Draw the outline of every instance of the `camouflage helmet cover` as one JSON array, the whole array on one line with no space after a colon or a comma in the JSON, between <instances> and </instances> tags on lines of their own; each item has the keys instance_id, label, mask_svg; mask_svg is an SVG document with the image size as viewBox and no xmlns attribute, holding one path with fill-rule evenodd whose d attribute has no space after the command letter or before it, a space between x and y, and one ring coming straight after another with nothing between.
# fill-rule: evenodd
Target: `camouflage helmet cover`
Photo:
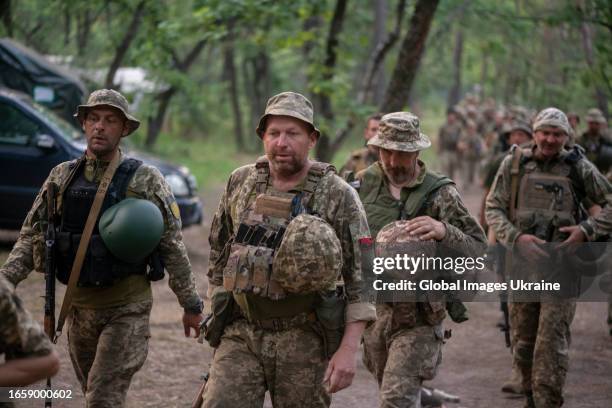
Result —
<instances>
[{"instance_id":1,"label":"camouflage helmet cover","mask_svg":"<svg viewBox=\"0 0 612 408\"><path fill-rule=\"evenodd\" d=\"M596 108L591 108L593 109L589 109L585 118L587 123L589 122L593 122L602 124L606 124L607 123L606 119L603 114L602 111Z\"/></svg>"},{"instance_id":2,"label":"camouflage helmet cover","mask_svg":"<svg viewBox=\"0 0 612 408\"><path fill-rule=\"evenodd\" d=\"M412 152L423 150L431 146L431 143L428 137L420 131L420 123L417 116L409 112L395 112L384 115L380 121L377 133L367 144L389 150Z\"/></svg>"},{"instance_id":3,"label":"camouflage helmet cover","mask_svg":"<svg viewBox=\"0 0 612 408\"><path fill-rule=\"evenodd\" d=\"M86 104L77 106L77 111L74 115L82 125L89 109L101 106L109 106L117 109L122 112L127 122L128 131L128 135L134 132L140 126L140 121L128 113L128 103L125 97L120 93L111 89L100 89L91 93Z\"/></svg>"},{"instance_id":4,"label":"camouflage helmet cover","mask_svg":"<svg viewBox=\"0 0 612 408\"><path fill-rule=\"evenodd\" d=\"M568 135L572 134L570 125L566 116L565 113L558 109L553 107L549 107L539 112L536 116L534 120L533 127L533 132L536 132L543 127L554 127L559 128L565 132Z\"/></svg>"},{"instance_id":5,"label":"camouflage helmet cover","mask_svg":"<svg viewBox=\"0 0 612 408\"><path fill-rule=\"evenodd\" d=\"M283 289L289 293L308 293L323 290L333 289L337 278L342 268L342 250L340 242L334 230L327 222L316 216L307 214L300 214L290 222L284 234L283 239L274 257L272 271L273 279L278 282Z\"/></svg>"},{"instance_id":6,"label":"camouflage helmet cover","mask_svg":"<svg viewBox=\"0 0 612 408\"><path fill-rule=\"evenodd\" d=\"M298 93L292 92L283 92L268 99L264 115L260 119L256 131L259 137L262 138L265 130L266 122L267 118L272 115L287 116L292 117L311 125L318 138L321 133L314 123L314 115L312 103L304 96Z\"/></svg>"}]
</instances>

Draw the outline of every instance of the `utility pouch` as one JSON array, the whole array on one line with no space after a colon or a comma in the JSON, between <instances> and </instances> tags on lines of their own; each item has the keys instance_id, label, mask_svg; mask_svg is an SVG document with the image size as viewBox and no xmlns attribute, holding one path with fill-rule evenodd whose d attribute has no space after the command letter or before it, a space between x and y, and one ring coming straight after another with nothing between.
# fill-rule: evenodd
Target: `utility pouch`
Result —
<instances>
[{"instance_id":1,"label":"utility pouch","mask_svg":"<svg viewBox=\"0 0 612 408\"><path fill-rule=\"evenodd\" d=\"M315 313L317 320L314 325L314 329L322 338L324 345L324 353L326 358L330 359L339 347L344 334L345 324L345 314L346 302L345 298L340 296L335 291L328 294L321 294L320 299L315 309Z\"/></svg>"},{"instance_id":2,"label":"utility pouch","mask_svg":"<svg viewBox=\"0 0 612 408\"><path fill-rule=\"evenodd\" d=\"M149 281L158 281L164 279L164 270L165 266L162 260L158 250L156 249L150 256L148 261L148 265L147 269L146 276Z\"/></svg>"},{"instance_id":3,"label":"utility pouch","mask_svg":"<svg viewBox=\"0 0 612 408\"><path fill-rule=\"evenodd\" d=\"M215 348L219 346L224 330L232 321L234 314L234 309L236 304L232 292L224 292L217 292L211 299L211 314L210 318L207 318L207 324L202 327L204 333L204 337L211 347Z\"/></svg>"},{"instance_id":4,"label":"utility pouch","mask_svg":"<svg viewBox=\"0 0 612 408\"><path fill-rule=\"evenodd\" d=\"M412 328L416 326L417 322L417 308L415 302L398 302L392 304L392 330L397 330L401 328Z\"/></svg>"},{"instance_id":5,"label":"utility pouch","mask_svg":"<svg viewBox=\"0 0 612 408\"><path fill-rule=\"evenodd\" d=\"M446 302L446 310L452 321L456 323L461 323L469 319L467 309L464 304L460 300L456 299L452 299L451 301Z\"/></svg>"},{"instance_id":6,"label":"utility pouch","mask_svg":"<svg viewBox=\"0 0 612 408\"><path fill-rule=\"evenodd\" d=\"M421 303L423 310L424 314L423 315L426 323L431 326L436 326L440 324L444 319L446 315L445 306L444 302L429 301Z\"/></svg>"},{"instance_id":7,"label":"utility pouch","mask_svg":"<svg viewBox=\"0 0 612 408\"><path fill-rule=\"evenodd\" d=\"M232 291L235 289L237 276L239 272L238 269L241 263L241 259L245 258L247 254L247 250L246 246L238 244L233 244L230 250L230 254L228 258L226 265L223 271L223 284L224 288L228 291Z\"/></svg>"}]
</instances>

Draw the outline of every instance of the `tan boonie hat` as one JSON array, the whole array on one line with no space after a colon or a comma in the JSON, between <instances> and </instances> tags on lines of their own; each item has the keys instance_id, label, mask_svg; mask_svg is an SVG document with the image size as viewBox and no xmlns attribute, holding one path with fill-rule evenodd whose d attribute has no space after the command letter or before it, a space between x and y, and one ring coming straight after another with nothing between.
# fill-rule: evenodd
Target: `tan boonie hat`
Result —
<instances>
[{"instance_id":1,"label":"tan boonie hat","mask_svg":"<svg viewBox=\"0 0 612 408\"><path fill-rule=\"evenodd\" d=\"M606 124L607 123L606 119L603 114L602 111L596 108L593 108L588 110L586 117L586 122L593 122L602 124Z\"/></svg>"},{"instance_id":2,"label":"tan boonie hat","mask_svg":"<svg viewBox=\"0 0 612 408\"><path fill-rule=\"evenodd\" d=\"M79 121L82 124L89 109L100 106L109 106L121 110L127 121L128 135L134 132L140 126L140 121L128 113L128 103L125 97L117 91L109 89L100 89L91 93L86 104L77 106L77 111L74 115Z\"/></svg>"},{"instance_id":3,"label":"tan boonie hat","mask_svg":"<svg viewBox=\"0 0 612 408\"><path fill-rule=\"evenodd\" d=\"M427 136L420 132L420 126L418 117L409 112L395 112L384 115L380 121L377 133L373 138L369 140L368 145L376 146L384 149L411 152L419 151L427 148L431 146L431 142Z\"/></svg>"},{"instance_id":4,"label":"tan boonie hat","mask_svg":"<svg viewBox=\"0 0 612 408\"><path fill-rule=\"evenodd\" d=\"M558 109L553 107L549 107L539 112L536 116L534 120L533 127L533 132L537 131L543 127L556 127L562 129L567 135L571 135L571 128L565 113Z\"/></svg>"},{"instance_id":5,"label":"tan boonie hat","mask_svg":"<svg viewBox=\"0 0 612 408\"><path fill-rule=\"evenodd\" d=\"M319 138L321 133L314 124L314 116L312 103L304 96L298 93L292 92L283 92L268 99L264 115L260 119L256 131L260 138L262 138L265 130L266 120L269 115L289 116L298 119L311 125Z\"/></svg>"}]
</instances>

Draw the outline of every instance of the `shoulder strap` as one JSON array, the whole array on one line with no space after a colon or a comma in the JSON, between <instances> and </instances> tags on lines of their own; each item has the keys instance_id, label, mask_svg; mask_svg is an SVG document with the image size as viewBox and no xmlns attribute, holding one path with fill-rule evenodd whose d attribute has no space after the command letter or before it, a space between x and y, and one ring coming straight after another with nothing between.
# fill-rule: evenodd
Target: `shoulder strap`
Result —
<instances>
[{"instance_id":1,"label":"shoulder strap","mask_svg":"<svg viewBox=\"0 0 612 408\"><path fill-rule=\"evenodd\" d=\"M379 192L381 184L382 176L381 170L378 164L375 163L356 174L356 178L359 182L359 187L358 192L362 202L366 201L371 202L375 201ZM367 196L372 195L372 198Z\"/></svg>"},{"instance_id":2,"label":"shoulder strap","mask_svg":"<svg viewBox=\"0 0 612 408\"><path fill-rule=\"evenodd\" d=\"M262 157L258 158L255 165L257 172L256 190L257 194L261 194L265 193L269 178L270 173L269 168L269 163L266 157L262 156Z\"/></svg>"},{"instance_id":3,"label":"shoulder strap","mask_svg":"<svg viewBox=\"0 0 612 408\"><path fill-rule=\"evenodd\" d=\"M119 200L123 200L126 196L127 189L132 178L137 170L143 163L142 161L132 158L125 158L121 163L117 169L112 182L113 182L116 191L117 191Z\"/></svg>"},{"instance_id":4,"label":"shoulder strap","mask_svg":"<svg viewBox=\"0 0 612 408\"><path fill-rule=\"evenodd\" d=\"M57 325L56 333L52 342L56 343L58 338L61 334L65 319L71 307L73 293L78 281L90 239L107 191L116 170L119 165L121 155L117 152L109 164L100 182L82 234L71 270Z\"/></svg>"},{"instance_id":5,"label":"shoulder strap","mask_svg":"<svg viewBox=\"0 0 612 408\"><path fill-rule=\"evenodd\" d=\"M410 219L416 217L422 210L426 202L428 202L435 192L444 185L453 184L453 181L448 177L431 172L427 172L423 181L420 185L411 191L404 204L400 217L403 219Z\"/></svg>"},{"instance_id":6,"label":"shoulder strap","mask_svg":"<svg viewBox=\"0 0 612 408\"><path fill-rule=\"evenodd\" d=\"M517 199L519 183L519 171L520 163L522 155L522 149L516 145L512 147L512 155L511 172L510 170L511 178L511 192L509 212L510 221L514 223L516 216L516 211Z\"/></svg>"}]
</instances>

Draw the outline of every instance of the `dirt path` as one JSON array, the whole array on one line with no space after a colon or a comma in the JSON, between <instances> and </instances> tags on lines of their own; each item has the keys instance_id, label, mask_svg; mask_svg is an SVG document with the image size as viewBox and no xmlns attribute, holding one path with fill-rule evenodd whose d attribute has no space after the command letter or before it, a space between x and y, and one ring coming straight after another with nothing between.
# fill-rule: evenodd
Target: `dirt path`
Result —
<instances>
[{"instance_id":1,"label":"dirt path","mask_svg":"<svg viewBox=\"0 0 612 408\"><path fill-rule=\"evenodd\" d=\"M181 312L175 297L164 282L153 284L155 301L151 321L151 337L148 358L143 368L134 378L128 397L128 407L188 407L199 385L200 377L207 369L212 354L211 349L183 336L180 320ZM448 324L454 334L444 347L444 359L438 375L431 385L461 396L462 404L449 404L448 407L517 408L522 407L522 400L506 398L499 390L510 370L511 359L509 351L505 348L502 334L494 326L500 315L497 303L469 304L471 319L462 325ZM572 327L573 342L570 354L570 369L566 389L566 407L598 408L611 406L612 390L609 383L612 376L612 340L608 335L605 323L606 305L602 303L581 303L578 308ZM210 220L219 200L222 186L209 190L203 195L206 217L204 226L187 229L184 234L201 295L206 293L205 273L208 257L208 233ZM332 407L377 407L377 386L359 360L357 374L352 387L333 396ZM74 397L71 401L55 403L56 407L80 407L84 405L80 390L69 361L65 335L58 341L63 369L54 381L56 389L72 389ZM17 289L28 308L38 316L42 316L44 284L42 276L34 274ZM465 196L465 202L475 216L479 205L480 190L472 189ZM24 403L20 407L41 406L40 402ZM0 248L5 253L11 247Z\"/></svg>"}]
</instances>

